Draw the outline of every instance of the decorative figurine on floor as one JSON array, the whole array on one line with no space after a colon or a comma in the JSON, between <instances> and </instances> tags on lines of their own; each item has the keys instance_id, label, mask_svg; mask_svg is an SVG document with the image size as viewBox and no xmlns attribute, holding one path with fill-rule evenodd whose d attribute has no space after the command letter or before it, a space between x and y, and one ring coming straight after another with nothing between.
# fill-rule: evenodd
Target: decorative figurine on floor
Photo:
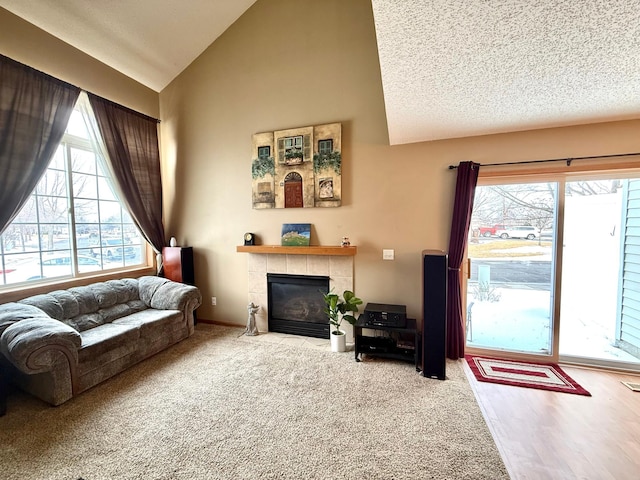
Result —
<instances>
[{"instance_id":1,"label":"decorative figurine on floor","mask_svg":"<svg viewBox=\"0 0 640 480\"><path fill-rule=\"evenodd\" d=\"M261 306L254 305L252 301L247 307L249 316L248 314L247 326L245 331L245 335L250 336L255 336L259 334L258 330L256 326L255 314L257 313Z\"/></svg>"}]
</instances>

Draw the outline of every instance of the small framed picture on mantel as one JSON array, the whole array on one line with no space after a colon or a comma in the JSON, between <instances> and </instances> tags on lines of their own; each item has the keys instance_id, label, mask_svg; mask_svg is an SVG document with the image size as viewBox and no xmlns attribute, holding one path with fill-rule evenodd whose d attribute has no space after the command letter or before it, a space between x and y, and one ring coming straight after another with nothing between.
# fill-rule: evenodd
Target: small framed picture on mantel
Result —
<instances>
[{"instance_id":1,"label":"small framed picture on mantel","mask_svg":"<svg viewBox=\"0 0 640 480\"><path fill-rule=\"evenodd\" d=\"M283 246L294 246L298 247L303 246L309 246L310 244L311 224L287 223L282 225L281 244Z\"/></svg>"}]
</instances>

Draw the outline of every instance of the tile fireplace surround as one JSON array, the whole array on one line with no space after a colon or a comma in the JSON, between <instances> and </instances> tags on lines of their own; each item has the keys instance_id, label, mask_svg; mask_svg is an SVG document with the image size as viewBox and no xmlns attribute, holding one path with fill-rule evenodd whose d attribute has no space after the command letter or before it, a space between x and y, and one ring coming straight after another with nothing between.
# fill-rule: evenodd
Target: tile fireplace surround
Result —
<instances>
[{"instance_id":1,"label":"tile fireplace surround","mask_svg":"<svg viewBox=\"0 0 640 480\"><path fill-rule=\"evenodd\" d=\"M351 247L349 253L345 250L332 250L327 248L317 249L314 253L311 249L308 254L299 253L300 249L296 249L296 254L272 253L251 253L251 247L238 247L238 251L248 252L248 302L252 302L261 307L256 316L256 324L259 331L263 333L268 331L267 273L273 273L299 275L321 275L330 277L330 288L341 294L346 290L353 290L355 247ZM345 321L343 327L347 334L347 342L353 342L353 327ZM337 256L331 253L340 253Z\"/></svg>"}]
</instances>

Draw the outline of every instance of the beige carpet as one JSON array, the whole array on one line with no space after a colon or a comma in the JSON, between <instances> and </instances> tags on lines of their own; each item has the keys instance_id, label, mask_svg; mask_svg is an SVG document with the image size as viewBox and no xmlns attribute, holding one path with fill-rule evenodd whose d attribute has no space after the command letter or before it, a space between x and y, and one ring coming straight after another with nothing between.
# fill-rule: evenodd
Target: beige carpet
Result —
<instances>
[{"instance_id":1,"label":"beige carpet","mask_svg":"<svg viewBox=\"0 0 640 480\"><path fill-rule=\"evenodd\" d=\"M448 362L446 382L421 377L409 363L375 360L356 363L352 353L339 354L306 347L274 344L266 337L241 337L242 329L199 324L194 336L56 408L18 392L9 397L7 416L0 418L0 477L6 479L335 479L500 479L509 477L459 362Z\"/></svg>"}]
</instances>

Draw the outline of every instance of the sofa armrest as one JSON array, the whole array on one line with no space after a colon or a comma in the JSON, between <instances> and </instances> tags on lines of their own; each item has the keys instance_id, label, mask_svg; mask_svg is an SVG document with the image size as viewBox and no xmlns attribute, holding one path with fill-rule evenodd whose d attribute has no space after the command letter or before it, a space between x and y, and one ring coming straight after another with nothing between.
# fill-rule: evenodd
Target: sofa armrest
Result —
<instances>
[{"instance_id":1,"label":"sofa armrest","mask_svg":"<svg viewBox=\"0 0 640 480\"><path fill-rule=\"evenodd\" d=\"M57 320L50 318L43 311L41 315L36 315L31 318L23 319L7 327L0 337L0 350L9 361L22 372L28 374L33 374L51 371L63 355L67 360L72 371L74 370L78 360L78 350L82 343L80 334L71 327Z\"/></svg>"},{"instance_id":2,"label":"sofa armrest","mask_svg":"<svg viewBox=\"0 0 640 480\"><path fill-rule=\"evenodd\" d=\"M22 320L44 316L46 318L50 317L42 310L34 306L27 304L12 302L0 305L0 335L11 325Z\"/></svg>"},{"instance_id":3,"label":"sofa armrest","mask_svg":"<svg viewBox=\"0 0 640 480\"><path fill-rule=\"evenodd\" d=\"M197 287L176 282L160 277L146 276L138 279L139 285L139 292L140 298L148 307L161 310L179 310L187 313L191 312L201 305L202 301L201 293Z\"/></svg>"}]
</instances>

